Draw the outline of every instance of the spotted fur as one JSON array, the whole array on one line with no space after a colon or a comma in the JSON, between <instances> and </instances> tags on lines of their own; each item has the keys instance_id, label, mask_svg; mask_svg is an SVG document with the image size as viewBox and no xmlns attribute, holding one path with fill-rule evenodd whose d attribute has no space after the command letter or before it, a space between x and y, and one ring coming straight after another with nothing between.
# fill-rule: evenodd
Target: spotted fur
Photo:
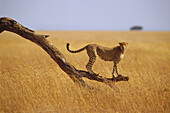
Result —
<instances>
[{"instance_id":1,"label":"spotted fur","mask_svg":"<svg viewBox=\"0 0 170 113\"><path fill-rule=\"evenodd\" d=\"M123 59L125 51L126 51L128 43L124 42L120 42L118 46L111 48L105 47L95 44L90 44L78 50L74 51L70 50L69 47L69 43L67 43L67 47L66 45L68 51L72 53L78 53L82 51L86 50L89 57L89 61L86 66L86 68L90 74L95 74L92 69L92 67L94 63L96 60L97 55L102 59L105 61L113 61L114 64L113 69L112 75L114 79L114 71L116 71L117 75L119 75L118 72L117 68L117 64Z\"/></svg>"}]
</instances>

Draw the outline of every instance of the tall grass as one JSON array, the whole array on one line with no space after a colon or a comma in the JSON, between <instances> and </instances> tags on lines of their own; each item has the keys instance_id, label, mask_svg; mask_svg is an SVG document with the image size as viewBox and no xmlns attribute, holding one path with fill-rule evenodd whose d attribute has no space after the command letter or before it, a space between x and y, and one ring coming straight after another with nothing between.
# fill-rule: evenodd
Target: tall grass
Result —
<instances>
[{"instance_id":1,"label":"tall grass","mask_svg":"<svg viewBox=\"0 0 170 113\"><path fill-rule=\"evenodd\" d=\"M66 51L65 46L67 42L70 42L71 49L78 49L90 43L96 43L104 46L111 47L118 45L118 41L125 41L129 43L128 48L123 60L119 63L118 68L120 73L125 76L129 76L130 80L127 82L122 82L114 83L114 88L112 89L108 86L102 83L85 79L86 83L99 89L100 90L88 90L90 89L80 87L73 82L59 67L50 57L45 51L30 41L26 40L15 34L7 32L0 33L0 113L46 113L50 112L57 113L85 112L98 113L112 113L117 112L122 113L141 112L150 113L148 112L159 113L168 113L170 108L170 40L170 32L119 32L95 31L91 32L85 31L37 31L38 33L51 35L48 39L51 42L64 54L68 61L76 67L76 68L86 70L85 66L88 61L88 57L85 51L77 54L72 54ZM111 77L113 63L102 61L99 57L92 68L95 72L107 77Z\"/></svg>"}]
</instances>

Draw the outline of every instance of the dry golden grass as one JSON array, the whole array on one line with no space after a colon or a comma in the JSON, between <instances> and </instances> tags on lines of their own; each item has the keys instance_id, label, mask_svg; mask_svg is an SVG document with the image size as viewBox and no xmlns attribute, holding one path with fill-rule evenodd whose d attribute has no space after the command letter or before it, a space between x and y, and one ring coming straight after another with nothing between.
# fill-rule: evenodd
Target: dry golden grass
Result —
<instances>
[{"instance_id":1,"label":"dry golden grass","mask_svg":"<svg viewBox=\"0 0 170 113\"><path fill-rule=\"evenodd\" d=\"M79 87L64 73L45 51L30 41L26 40L15 34L8 32L4 32L0 34L0 113L72 113L70 112L93 113L115 113L113 112L126 113L136 112L147 113L166 113L170 112L170 37L170 32L116 32L102 31L98 32L72 31L37 31L38 33L50 35L49 39L65 56L76 68L86 70L85 66L88 61L88 55L84 52L77 54L72 54L66 51L65 46L67 42L71 42L71 48L76 49L80 48L89 43L97 43L109 47L116 46L119 41L126 41L129 43L127 51L124 58L118 66L119 72L125 76L129 76L130 80L127 82L119 82L114 84L114 88L112 89L108 86L102 83L85 79L88 84L101 90L91 90ZM104 62L98 58L94 66L94 70L95 72L107 77L111 77L111 73L113 64L109 62Z\"/></svg>"}]
</instances>

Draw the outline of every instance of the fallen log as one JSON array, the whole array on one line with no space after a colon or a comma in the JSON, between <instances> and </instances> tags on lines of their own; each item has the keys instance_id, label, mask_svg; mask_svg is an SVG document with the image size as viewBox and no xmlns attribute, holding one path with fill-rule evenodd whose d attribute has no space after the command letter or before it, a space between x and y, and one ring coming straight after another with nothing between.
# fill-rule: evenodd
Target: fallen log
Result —
<instances>
[{"instance_id":1,"label":"fallen log","mask_svg":"<svg viewBox=\"0 0 170 113\"><path fill-rule=\"evenodd\" d=\"M32 30L26 27L25 27L16 21L10 18L5 17L1 17L3 18L0 18L0 33L4 31L4 30L12 32L17 34L24 38L29 40L37 44L38 45L48 53L51 57L59 66L74 82L79 84L81 86L91 88L87 83L86 85L85 81L81 78L84 77L85 77L91 80L96 80L94 81L102 82L110 86L111 87L114 82L123 81L128 81L129 79L129 77L124 77L126 76L119 75L113 79L114 78L108 78L100 76L94 75L96 74L91 75L89 72L81 70L76 69L73 65L69 63L62 53L51 43L46 39L49 35L43 35L37 34Z\"/></svg>"}]
</instances>

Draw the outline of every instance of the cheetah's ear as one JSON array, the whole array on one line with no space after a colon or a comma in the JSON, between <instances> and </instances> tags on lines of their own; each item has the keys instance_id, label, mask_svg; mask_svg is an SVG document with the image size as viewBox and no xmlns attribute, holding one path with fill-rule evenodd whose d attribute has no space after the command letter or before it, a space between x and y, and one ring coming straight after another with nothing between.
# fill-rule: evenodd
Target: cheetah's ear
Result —
<instances>
[{"instance_id":1,"label":"cheetah's ear","mask_svg":"<svg viewBox=\"0 0 170 113\"><path fill-rule=\"evenodd\" d=\"M122 45L121 41L119 44L120 45Z\"/></svg>"}]
</instances>

